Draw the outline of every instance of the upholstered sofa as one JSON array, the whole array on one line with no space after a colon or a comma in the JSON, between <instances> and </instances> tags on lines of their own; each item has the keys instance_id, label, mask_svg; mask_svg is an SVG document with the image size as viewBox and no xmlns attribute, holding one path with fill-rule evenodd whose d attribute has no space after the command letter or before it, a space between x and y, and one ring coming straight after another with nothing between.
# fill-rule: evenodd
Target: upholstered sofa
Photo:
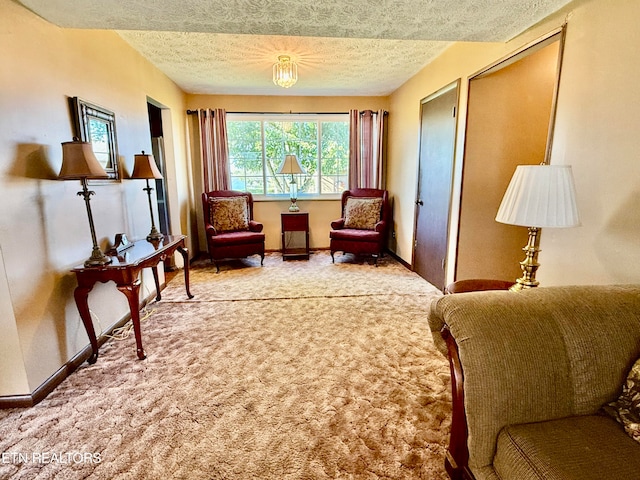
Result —
<instances>
[{"instance_id":1,"label":"upholstered sofa","mask_svg":"<svg viewBox=\"0 0 640 480\"><path fill-rule=\"evenodd\" d=\"M638 375L640 361L640 285L588 286L542 287L521 292L487 291L446 295L434 300L429 307L428 321L436 346L450 359L453 409L450 442L444 465L452 479L526 480L530 479L623 480L640 479L640 443L632 438L631 428L637 433L637 423L620 422L620 406L633 390L633 374ZM640 407L636 390L634 400L636 408ZM636 377L635 389L640 384Z\"/></svg>"}]
</instances>

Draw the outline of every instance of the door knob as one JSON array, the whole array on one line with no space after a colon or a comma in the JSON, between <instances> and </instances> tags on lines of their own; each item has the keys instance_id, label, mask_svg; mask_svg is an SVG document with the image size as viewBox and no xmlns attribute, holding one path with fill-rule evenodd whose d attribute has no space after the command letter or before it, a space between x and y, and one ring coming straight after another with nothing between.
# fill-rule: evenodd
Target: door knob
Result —
<instances>
[{"instance_id":1,"label":"door knob","mask_svg":"<svg viewBox=\"0 0 640 480\"><path fill-rule=\"evenodd\" d=\"M416 201L416 205L418 205L423 206L424 204L424 202L423 201L419 199L419 200Z\"/></svg>"}]
</instances>

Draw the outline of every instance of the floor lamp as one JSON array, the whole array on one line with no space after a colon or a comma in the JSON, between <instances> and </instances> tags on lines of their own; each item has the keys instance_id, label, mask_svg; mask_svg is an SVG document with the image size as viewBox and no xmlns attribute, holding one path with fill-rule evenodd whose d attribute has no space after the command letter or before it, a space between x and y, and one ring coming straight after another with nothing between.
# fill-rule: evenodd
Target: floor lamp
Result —
<instances>
[{"instance_id":1,"label":"floor lamp","mask_svg":"<svg viewBox=\"0 0 640 480\"><path fill-rule=\"evenodd\" d=\"M90 227L93 244L92 256L83 263L87 267L103 266L110 263L111 259L102 252L98 246L90 203L90 196L96 193L87 189L87 179L104 179L109 177L96 158L91 143L79 141L75 138L72 142L62 142L63 158L59 178L67 180L76 179L80 179L83 189L76 195L84 197Z\"/></svg>"},{"instance_id":2,"label":"floor lamp","mask_svg":"<svg viewBox=\"0 0 640 480\"><path fill-rule=\"evenodd\" d=\"M156 229L153 213L151 194L152 188L149 183L149 179L162 179L163 177L158 169L153 156L142 151L142 153L134 155L134 167L131 179L146 179L146 187L142 189L147 192L148 196L150 214L151 218L151 230L149 234L146 238L149 241L158 241L163 239L164 235Z\"/></svg>"},{"instance_id":3,"label":"floor lamp","mask_svg":"<svg viewBox=\"0 0 640 480\"><path fill-rule=\"evenodd\" d=\"M507 224L528 227L529 236L527 245L523 249L526 258L520 263L523 274L509 290L516 291L536 287L539 283L535 277L539 264L537 260L539 251L539 233L541 228L559 228L574 227L580 225L575 196L575 189L571 166L542 164L544 165L518 165L510 182L497 213L496 221Z\"/></svg>"}]
</instances>

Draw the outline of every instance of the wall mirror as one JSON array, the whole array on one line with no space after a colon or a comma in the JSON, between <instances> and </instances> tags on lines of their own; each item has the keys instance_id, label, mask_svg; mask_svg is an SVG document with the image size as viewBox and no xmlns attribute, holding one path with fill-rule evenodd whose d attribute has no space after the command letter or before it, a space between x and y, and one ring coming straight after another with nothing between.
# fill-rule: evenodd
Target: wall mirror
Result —
<instances>
[{"instance_id":1,"label":"wall mirror","mask_svg":"<svg viewBox=\"0 0 640 480\"><path fill-rule=\"evenodd\" d=\"M107 173L110 180L118 180L120 177L118 165L118 156L116 139L115 120L115 114L104 108L90 103L76 97L70 98L70 104L74 120L76 135L80 140L91 143L93 147L94 154Z\"/></svg>"}]
</instances>

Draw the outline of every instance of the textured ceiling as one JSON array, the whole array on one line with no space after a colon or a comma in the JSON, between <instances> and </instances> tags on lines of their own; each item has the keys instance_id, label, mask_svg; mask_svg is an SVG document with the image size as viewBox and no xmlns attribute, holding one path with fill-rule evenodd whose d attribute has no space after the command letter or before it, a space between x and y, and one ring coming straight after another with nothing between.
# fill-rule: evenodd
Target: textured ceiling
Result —
<instances>
[{"instance_id":1,"label":"textured ceiling","mask_svg":"<svg viewBox=\"0 0 640 480\"><path fill-rule=\"evenodd\" d=\"M22 4L47 20L62 27L116 30L125 40L187 92L215 94L315 95L388 95L431 61L453 41L506 41L567 4L569 0L226 0L21 0ZM299 82L288 90L271 84L271 67L280 54L289 54L299 65Z\"/></svg>"}]
</instances>

